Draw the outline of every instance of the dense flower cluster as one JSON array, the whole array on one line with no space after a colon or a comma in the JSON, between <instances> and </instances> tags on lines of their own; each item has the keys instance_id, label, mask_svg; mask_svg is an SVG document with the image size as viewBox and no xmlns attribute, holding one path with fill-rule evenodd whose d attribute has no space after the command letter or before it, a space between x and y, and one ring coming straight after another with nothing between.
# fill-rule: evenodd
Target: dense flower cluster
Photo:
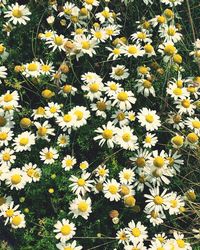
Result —
<instances>
[{"instance_id":1,"label":"dense flower cluster","mask_svg":"<svg viewBox=\"0 0 200 250\"><path fill-rule=\"evenodd\" d=\"M10 49L8 43L10 36L31 22L32 8L18 3L10 4L2 0L1 9L4 19L3 30L7 35L6 41L0 44L1 65L0 70L0 178L2 189L0 193L0 215L5 225L9 224L14 229L26 228L27 220L25 214L17 202L16 195L45 182L47 176L45 171L52 173L56 165L60 173L68 182L68 208L59 207L66 211L65 216L60 215L54 218L51 228L57 241L54 247L62 250L83 250L76 237L79 227L90 219L96 208L99 200L114 209L109 213L114 226L118 225L110 235L115 241L109 249L142 250L192 250L190 242L181 230L176 229L169 231L164 227L170 218L178 218L186 214L190 203L195 201L196 195L192 186L180 191L174 184L181 176L182 171L189 163L189 155L195 158L198 150L200 133L199 101L200 76L190 75L184 65L184 56L181 52L181 44L184 38L177 22L180 18L176 8L184 4L184 0L160 0L163 9L155 15L137 22L137 28L124 37L124 17L110 1L84 0L77 4L76 1L65 1L61 7L56 1L50 1L47 8L50 14L42 22L46 24L38 27L36 41L45 53L11 66L9 64ZM80 156L82 150L74 145L82 145L77 137L83 133L86 128L86 139L96 147L92 161ZM191 44L188 54L198 65L200 56L200 40L198 39ZM132 211L141 210L141 217L137 216L123 222L118 210ZM123 0L120 4L125 8L135 2ZM143 0L142 5L155 5L152 0ZM115 162L116 168L110 163L116 160L115 155L119 156L122 163ZM52 187L47 191L53 196L55 191ZM107 63L104 70L98 70L103 63ZM156 229L162 227L155 233L151 232L152 228ZM101 150L107 154L99 156ZM58 188L57 192L62 194L63 190ZM22 49L26 49L26 45L22 43ZM50 178L55 179L56 175L52 174ZM13 73L16 80L12 82ZM57 28L59 22L62 29Z\"/></svg>"}]
</instances>

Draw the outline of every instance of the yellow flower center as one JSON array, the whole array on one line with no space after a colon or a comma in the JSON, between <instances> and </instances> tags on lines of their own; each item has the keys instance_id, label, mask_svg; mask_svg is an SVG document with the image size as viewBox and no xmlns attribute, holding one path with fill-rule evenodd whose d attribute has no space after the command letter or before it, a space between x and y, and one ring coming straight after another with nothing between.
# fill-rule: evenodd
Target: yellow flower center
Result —
<instances>
[{"instance_id":1,"label":"yellow flower center","mask_svg":"<svg viewBox=\"0 0 200 250\"><path fill-rule=\"evenodd\" d=\"M151 213L151 217L155 219L158 218L158 213L153 210Z\"/></svg>"},{"instance_id":2,"label":"yellow flower center","mask_svg":"<svg viewBox=\"0 0 200 250\"><path fill-rule=\"evenodd\" d=\"M29 141L29 139L24 137L25 138L21 138L19 142L20 145L23 146L27 145Z\"/></svg>"},{"instance_id":3,"label":"yellow flower center","mask_svg":"<svg viewBox=\"0 0 200 250\"><path fill-rule=\"evenodd\" d=\"M11 183L15 185L19 184L21 182L22 178L19 174L15 174L13 175L12 175L11 179Z\"/></svg>"},{"instance_id":4,"label":"yellow flower center","mask_svg":"<svg viewBox=\"0 0 200 250\"><path fill-rule=\"evenodd\" d=\"M170 56L171 55L172 55L176 52L176 48L172 45L166 45L164 49L164 53Z\"/></svg>"},{"instance_id":5,"label":"yellow flower center","mask_svg":"<svg viewBox=\"0 0 200 250\"><path fill-rule=\"evenodd\" d=\"M71 159L67 159L65 162L65 163L67 167L71 167L73 162Z\"/></svg>"},{"instance_id":6,"label":"yellow flower center","mask_svg":"<svg viewBox=\"0 0 200 250\"><path fill-rule=\"evenodd\" d=\"M153 162L154 166L159 167L159 168L163 167L163 166L165 162L163 158L159 156L158 156L154 158Z\"/></svg>"},{"instance_id":7,"label":"yellow flower center","mask_svg":"<svg viewBox=\"0 0 200 250\"><path fill-rule=\"evenodd\" d=\"M78 186L84 186L85 184L85 180L82 178L80 178L80 180L79 178L77 182Z\"/></svg>"},{"instance_id":8,"label":"yellow flower center","mask_svg":"<svg viewBox=\"0 0 200 250\"><path fill-rule=\"evenodd\" d=\"M14 216L12 219L12 224L16 226L19 226L22 221L22 219L20 215L16 215L18 216Z\"/></svg>"},{"instance_id":9,"label":"yellow flower center","mask_svg":"<svg viewBox=\"0 0 200 250\"><path fill-rule=\"evenodd\" d=\"M38 107L36 111L36 114L40 115L44 115L45 113L45 109L42 107Z\"/></svg>"},{"instance_id":10,"label":"yellow flower center","mask_svg":"<svg viewBox=\"0 0 200 250\"><path fill-rule=\"evenodd\" d=\"M187 136L187 140L191 143L195 143L198 142L199 138L195 133L189 133Z\"/></svg>"},{"instance_id":11,"label":"yellow flower center","mask_svg":"<svg viewBox=\"0 0 200 250\"><path fill-rule=\"evenodd\" d=\"M0 141L3 141L7 139L8 135L6 132L0 132Z\"/></svg>"},{"instance_id":12,"label":"yellow flower center","mask_svg":"<svg viewBox=\"0 0 200 250\"><path fill-rule=\"evenodd\" d=\"M17 8L18 9L13 9L12 14L15 18L20 18L24 15L23 14L21 10Z\"/></svg>"},{"instance_id":13,"label":"yellow flower center","mask_svg":"<svg viewBox=\"0 0 200 250\"><path fill-rule=\"evenodd\" d=\"M109 86L111 90L116 91L117 89L117 85L114 83L113 83Z\"/></svg>"},{"instance_id":14,"label":"yellow flower center","mask_svg":"<svg viewBox=\"0 0 200 250\"><path fill-rule=\"evenodd\" d=\"M147 143L151 143L152 139L150 136L146 136L145 141Z\"/></svg>"},{"instance_id":15,"label":"yellow flower center","mask_svg":"<svg viewBox=\"0 0 200 250\"><path fill-rule=\"evenodd\" d=\"M2 157L3 159L3 161L9 161L10 159L11 158L9 153L4 153Z\"/></svg>"},{"instance_id":16,"label":"yellow flower center","mask_svg":"<svg viewBox=\"0 0 200 250\"><path fill-rule=\"evenodd\" d=\"M119 55L120 53L120 49L116 48L114 48L112 52L114 53L112 54Z\"/></svg>"},{"instance_id":17,"label":"yellow flower center","mask_svg":"<svg viewBox=\"0 0 200 250\"><path fill-rule=\"evenodd\" d=\"M176 135L178 136L174 136L172 139L172 143L173 143L177 146L182 146L184 141L182 136Z\"/></svg>"},{"instance_id":18,"label":"yellow flower center","mask_svg":"<svg viewBox=\"0 0 200 250\"><path fill-rule=\"evenodd\" d=\"M132 231L132 235L135 237L139 237L141 234L141 232L139 228L133 228Z\"/></svg>"},{"instance_id":19,"label":"yellow flower center","mask_svg":"<svg viewBox=\"0 0 200 250\"><path fill-rule=\"evenodd\" d=\"M124 73L124 69L122 68L119 68L115 69L115 74L118 76L122 76Z\"/></svg>"},{"instance_id":20,"label":"yellow flower center","mask_svg":"<svg viewBox=\"0 0 200 250\"><path fill-rule=\"evenodd\" d=\"M137 166L142 168L143 167L146 165L146 162L144 157L138 157L135 162L135 163Z\"/></svg>"},{"instance_id":21,"label":"yellow flower center","mask_svg":"<svg viewBox=\"0 0 200 250\"><path fill-rule=\"evenodd\" d=\"M8 217L12 217L14 213L14 210L12 209L8 209L6 212L6 216Z\"/></svg>"},{"instance_id":22,"label":"yellow flower center","mask_svg":"<svg viewBox=\"0 0 200 250\"><path fill-rule=\"evenodd\" d=\"M86 50L90 49L90 42L88 41L84 41L80 44L82 44L82 48Z\"/></svg>"},{"instance_id":23,"label":"yellow flower center","mask_svg":"<svg viewBox=\"0 0 200 250\"><path fill-rule=\"evenodd\" d=\"M172 27L169 27L167 33L169 36L174 36L176 34L176 30Z\"/></svg>"},{"instance_id":24,"label":"yellow flower center","mask_svg":"<svg viewBox=\"0 0 200 250\"><path fill-rule=\"evenodd\" d=\"M123 141L127 142L130 141L131 137L130 133L124 133L122 137Z\"/></svg>"},{"instance_id":25,"label":"yellow flower center","mask_svg":"<svg viewBox=\"0 0 200 250\"><path fill-rule=\"evenodd\" d=\"M144 88L148 88L148 89L152 87L152 82L147 80L144 80L143 83Z\"/></svg>"},{"instance_id":26,"label":"yellow flower center","mask_svg":"<svg viewBox=\"0 0 200 250\"><path fill-rule=\"evenodd\" d=\"M94 93L99 91L99 84L98 83L94 83L89 86L90 91Z\"/></svg>"},{"instance_id":27,"label":"yellow flower center","mask_svg":"<svg viewBox=\"0 0 200 250\"><path fill-rule=\"evenodd\" d=\"M138 38L142 40L144 40L146 38L146 34L142 32L139 32L137 35Z\"/></svg>"},{"instance_id":28,"label":"yellow flower center","mask_svg":"<svg viewBox=\"0 0 200 250\"><path fill-rule=\"evenodd\" d=\"M174 94L178 96L182 95L182 89L180 88L175 88L173 91Z\"/></svg>"},{"instance_id":29,"label":"yellow flower center","mask_svg":"<svg viewBox=\"0 0 200 250\"><path fill-rule=\"evenodd\" d=\"M165 23L166 20L164 16L158 16L157 18L157 22L161 24Z\"/></svg>"},{"instance_id":30,"label":"yellow flower center","mask_svg":"<svg viewBox=\"0 0 200 250\"><path fill-rule=\"evenodd\" d=\"M190 107L190 101L187 99L186 99L182 101L181 104L185 109L186 107L186 109Z\"/></svg>"},{"instance_id":31,"label":"yellow flower center","mask_svg":"<svg viewBox=\"0 0 200 250\"><path fill-rule=\"evenodd\" d=\"M110 12L106 10L102 11L101 13L104 17L108 19L110 16Z\"/></svg>"},{"instance_id":32,"label":"yellow flower center","mask_svg":"<svg viewBox=\"0 0 200 250\"><path fill-rule=\"evenodd\" d=\"M36 171L32 168L29 168L26 173L28 173L26 174L30 177L34 177L33 176L35 172Z\"/></svg>"},{"instance_id":33,"label":"yellow flower center","mask_svg":"<svg viewBox=\"0 0 200 250\"><path fill-rule=\"evenodd\" d=\"M49 160L52 159L53 159L54 154L52 152L49 152L45 153L45 158Z\"/></svg>"},{"instance_id":34,"label":"yellow flower center","mask_svg":"<svg viewBox=\"0 0 200 250\"><path fill-rule=\"evenodd\" d=\"M136 46L132 45L133 46L129 46L128 49L128 53L132 54L136 54L137 52L138 51Z\"/></svg>"},{"instance_id":35,"label":"yellow flower center","mask_svg":"<svg viewBox=\"0 0 200 250\"><path fill-rule=\"evenodd\" d=\"M82 120L83 116L83 112L79 110L77 110L73 113L76 115L78 121Z\"/></svg>"},{"instance_id":36,"label":"yellow flower center","mask_svg":"<svg viewBox=\"0 0 200 250\"><path fill-rule=\"evenodd\" d=\"M149 114L145 116L145 120L149 123L153 123L154 121L154 116L150 114Z\"/></svg>"},{"instance_id":37,"label":"yellow flower center","mask_svg":"<svg viewBox=\"0 0 200 250\"><path fill-rule=\"evenodd\" d=\"M13 98L12 94L6 94L4 97L4 102L9 102L13 100Z\"/></svg>"},{"instance_id":38,"label":"yellow flower center","mask_svg":"<svg viewBox=\"0 0 200 250\"><path fill-rule=\"evenodd\" d=\"M28 68L29 71L36 71L38 67L36 63L30 63L27 68Z\"/></svg>"},{"instance_id":39,"label":"yellow flower center","mask_svg":"<svg viewBox=\"0 0 200 250\"><path fill-rule=\"evenodd\" d=\"M79 202L78 206L78 210L82 212L86 212L88 209L88 204L84 201L80 201L82 202Z\"/></svg>"},{"instance_id":40,"label":"yellow flower center","mask_svg":"<svg viewBox=\"0 0 200 250\"><path fill-rule=\"evenodd\" d=\"M113 131L109 129L105 129L102 134L103 138L109 140L107 139L111 139L113 136Z\"/></svg>"},{"instance_id":41,"label":"yellow flower center","mask_svg":"<svg viewBox=\"0 0 200 250\"><path fill-rule=\"evenodd\" d=\"M71 232L71 227L68 225L63 225L60 230L63 235L65 236L70 234Z\"/></svg>"},{"instance_id":42,"label":"yellow flower center","mask_svg":"<svg viewBox=\"0 0 200 250\"><path fill-rule=\"evenodd\" d=\"M50 66L48 65L42 65L41 69L43 70L41 71L48 72L50 70Z\"/></svg>"},{"instance_id":43,"label":"yellow flower center","mask_svg":"<svg viewBox=\"0 0 200 250\"><path fill-rule=\"evenodd\" d=\"M112 194L116 194L118 191L118 187L114 185L110 185L108 189L108 191Z\"/></svg>"},{"instance_id":44,"label":"yellow flower center","mask_svg":"<svg viewBox=\"0 0 200 250\"><path fill-rule=\"evenodd\" d=\"M197 129L200 129L200 121L198 121L194 120L193 122L192 120L192 126Z\"/></svg>"},{"instance_id":45,"label":"yellow flower center","mask_svg":"<svg viewBox=\"0 0 200 250\"><path fill-rule=\"evenodd\" d=\"M54 43L58 46L61 46L63 43L63 41L62 37L58 36L57 35L54 39Z\"/></svg>"},{"instance_id":46,"label":"yellow flower center","mask_svg":"<svg viewBox=\"0 0 200 250\"><path fill-rule=\"evenodd\" d=\"M171 200L170 203L170 204L172 208L176 208L178 204L179 203L175 200Z\"/></svg>"},{"instance_id":47,"label":"yellow flower center","mask_svg":"<svg viewBox=\"0 0 200 250\"><path fill-rule=\"evenodd\" d=\"M153 46L150 44L146 44L144 47L146 53L152 53L153 51Z\"/></svg>"},{"instance_id":48,"label":"yellow flower center","mask_svg":"<svg viewBox=\"0 0 200 250\"><path fill-rule=\"evenodd\" d=\"M154 197L154 200L153 200L156 205L162 205L163 203L163 198L160 196L158 195Z\"/></svg>"},{"instance_id":49,"label":"yellow flower center","mask_svg":"<svg viewBox=\"0 0 200 250\"><path fill-rule=\"evenodd\" d=\"M106 173L106 170L102 168L98 170L98 174L103 177Z\"/></svg>"},{"instance_id":50,"label":"yellow flower center","mask_svg":"<svg viewBox=\"0 0 200 250\"><path fill-rule=\"evenodd\" d=\"M124 202L127 206L131 207L135 206L136 201L134 197L131 195L132 196L128 196L124 198Z\"/></svg>"},{"instance_id":51,"label":"yellow flower center","mask_svg":"<svg viewBox=\"0 0 200 250\"><path fill-rule=\"evenodd\" d=\"M128 100L128 94L125 92L120 92L119 94L118 92L117 99L120 101L124 101Z\"/></svg>"},{"instance_id":52,"label":"yellow flower center","mask_svg":"<svg viewBox=\"0 0 200 250\"><path fill-rule=\"evenodd\" d=\"M98 110L103 111L107 110L106 109L106 103L102 101L98 101L96 105L97 105Z\"/></svg>"},{"instance_id":53,"label":"yellow flower center","mask_svg":"<svg viewBox=\"0 0 200 250\"><path fill-rule=\"evenodd\" d=\"M71 121L72 119L71 115L69 114L65 114L63 118L63 121L67 123Z\"/></svg>"},{"instance_id":54,"label":"yellow flower center","mask_svg":"<svg viewBox=\"0 0 200 250\"><path fill-rule=\"evenodd\" d=\"M117 114L117 117L118 121L121 121L125 119L125 114L122 112L121 112Z\"/></svg>"},{"instance_id":55,"label":"yellow flower center","mask_svg":"<svg viewBox=\"0 0 200 250\"><path fill-rule=\"evenodd\" d=\"M38 130L38 135L41 136L45 136L47 132L47 128L43 127L40 127Z\"/></svg>"},{"instance_id":56,"label":"yellow flower center","mask_svg":"<svg viewBox=\"0 0 200 250\"><path fill-rule=\"evenodd\" d=\"M185 247L185 243L184 240L179 239L177 240L176 240L178 245L180 248L184 248Z\"/></svg>"},{"instance_id":57,"label":"yellow flower center","mask_svg":"<svg viewBox=\"0 0 200 250\"><path fill-rule=\"evenodd\" d=\"M63 88L63 92L66 93L70 93L72 89L72 85L65 85Z\"/></svg>"}]
</instances>

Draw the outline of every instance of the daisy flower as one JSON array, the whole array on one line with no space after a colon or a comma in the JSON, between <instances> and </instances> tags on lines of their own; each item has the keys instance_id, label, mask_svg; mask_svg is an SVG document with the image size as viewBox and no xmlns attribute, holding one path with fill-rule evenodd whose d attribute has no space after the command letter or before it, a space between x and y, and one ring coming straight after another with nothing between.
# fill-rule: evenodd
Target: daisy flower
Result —
<instances>
[{"instance_id":1,"label":"daisy flower","mask_svg":"<svg viewBox=\"0 0 200 250\"><path fill-rule=\"evenodd\" d=\"M129 169L125 168L123 170L119 172L119 177L121 185L122 184L132 184L135 177L135 173L134 173L133 169Z\"/></svg>"},{"instance_id":2,"label":"daisy flower","mask_svg":"<svg viewBox=\"0 0 200 250\"><path fill-rule=\"evenodd\" d=\"M4 128L4 127L0 129L0 147L4 146L8 146L9 142L11 141L13 136L13 132L8 128Z\"/></svg>"},{"instance_id":3,"label":"daisy flower","mask_svg":"<svg viewBox=\"0 0 200 250\"><path fill-rule=\"evenodd\" d=\"M137 141L137 136L133 135L133 131L130 127L126 126L125 126L121 128L116 128L116 133L115 140L116 144L120 145L123 149L125 149L133 151L137 149L138 148Z\"/></svg>"},{"instance_id":4,"label":"daisy flower","mask_svg":"<svg viewBox=\"0 0 200 250\"><path fill-rule=\"evenodd\" d=\"M77 161L73 156L67 155L62 161L62 167L63 167L65 171L67 171L71 170L76 163Z\"/></svg>"},{"instance_id":5,"label":"daisy flower","mask_svg":"<svg viewBox=\"0 0 200 250\"><path fill-rule=\"evenodd\" d=\"M72 114L76 119L74 122L73 126L74 128L78 128L82 126L87 124L87 120L90 116L90 112L85 108L87 107L81 106L76 106L70 111Z\"/></svg>"},{"instance_id":6,"label":"daisy flower","mask_svg":"<svg viewBox=\"0 0 200 250\"><path fill-rule=\"evenodd\" d=\"M160 117L157 115L155 110L151 110L146 108L142 108L138 114L137 117L141 126L145 127L147 131L152 131L156 130L161 126Z\"/></svg>"},{"instance_id":7,"label":"daisy flower","mask_svg":"<svg viewBox=\"0 0 200 250\"><path fill-rule=\"evenodd\" d=\"M145 148L149 148L153 147L157 144L158 140L157 136L155 135L157 134L146 133L145 137L143 141L143 145Z\"/></svg>"},{"instance_id":8,"label":"daisy flower","mask_svg":"<svg viewBox=\"0 0 200 250\"><path fill-rule=\"evenodd\" d=\"M105 198L109 199L111 201L119 201L121 197L119 193L120 191L120 184L114 179L113 179L106 181L103 185L103 190Z\"/></svg>"},{"instance_id":9,"label":"daisy flower","mask_svg":"<svg viewBox=\"0 0 200 250\"><path fill-rule=\"evenodd\" d=\"M17 91L10 92L12 91L8 90L6 93L0 96L0 106L2 106L4 110L13 110L13 109L18 107L19 95Z\"/></svg>"},{"instance_id":10,"label":"daisy flower","mask_svg":"<svg viewBox=\"0 0 200 250\"><path fill-rule=\"evenodd\" d=\"M54 163L57 158L58 160L59 155L57 150L51 147L49 148L46 147L44 148L40 151L40 158L44 163L45 164L52 164Z\"/></svg>"},{"instance_id":11,"label":"daisy flower","mask_svg":"<svg viewBox=\"0 0 200 250\"><path fill-rule=\"evenodd\" d=\"M67 40L64 36L65 35L60 34L62 35L53 34L55 35L51 37L46 41L46 45L47 44L49 48L51 48L53 52L58 49L60 51L65 51L64 45Z\"/></svg>"},{"instance_id":12,"label":"daisy flower","mask_svg":"<svg viewBox=\"0 0 200 250\"><path fill-rule=\"evenodd\" d=\"M131 37L132 41L141 42L148 43L152 43L152 41L150 37L153 35L147 33L147 31L142 30L144 31L139 31L131 35Z\"/></svg>"},{"instance_id":13,"label":"daisy flower","mask_svg":"<svg viewBox=\"0 0 200 250\"><path fill-rule=\"evenodd\" d=\"M176 101L176 105L177 103L176 107L178 110L178 112L180 115L185 114L189 114L190 116L194 114L194 109L197 107L191 102L193 101L189 98L184 98L186 99L178 100Z\"/></svg>"},{"instance_id":14,"label":"daisy flower","mask_svg":"<svg viewBox=\"0 0 200 250\"><path fill-rule=\"evenodd\" d=\"M130 241L134 243L143 242L148 236L146 228L147 229L143 224L142 226L142 223L140 221L136 223L133 220L128 223L128 227L126 231Z\"/></svg>"},{"instance_id":15,"label":"daisy flower","mask_svg":"<svg viewBox=\"0 0 200 250\"><path fill-rule=\"evenodd\" d=\"M72 192L76 194L77 195L84 195L88 192L90 192L92 187L93 187L93 182L94 182L93 180L89 180L90 174L91 173L87 173L86 172L82 173L82 174L80 178L79 178L73 175L68 179L72 182L74 182L68 186L71 188Z\"/></svg>"},{"instance_id":16,"label":"daisy flower","mask_svg":"<svg viewBox=\"0 0 200 250\"><path fill-rule=\"evenodd\" d=\"M20 5L17 3L13 4L8 6L8 11L5 11L5 18L9 18L9 22L11 22L15 25L17 24L21 24L26 25L27 21L28 21L31 19L27 16L31 15L31 13L28 8L24 5Z\"/></svg>"},{"instance_id":17,"label":"daisy flower","mask_svg":"<svg viewBox=\"0 0 200 250\"><path fill-rule=\"evenodd\" d=\"M130 45L126 45L122 46L122 52L125 56L129 57L133 57L136 58L140 56L143 56L144 55L144 51L139 44L128 44Z\"/></svg>"},{"instance_id":18,"label":"daisy flower","mask_svg":"<svg viewBox=\"0 0 200 250\"><path fill-rule=\"evenodd\" d=\"M174 215L180 214L180 208L185 206L185 203L182 197L175 192L172 192L167 204L169 213L171 215L176 214Z\"/></svg>"},{"instance_id":19,"label":"daisy flower","mask_svg":"<svg viewBox=\"0 0 200 250\"><path fill-rule=\"evenodd\" d=\"M136 100L132 91L128 91L122 90L124 91L121 91L112 96L112 97L110 98L114 100L112 104L114 107L115 105L120 108L119 109L123 111L128 110L130 110L132 108L132 104L135 104Z\"/></svg>"},{"instance_id":20,"label":"daisy flower","mask_svg":"<svg viewBox=\"0 0 200 250\"><path fill-rule=\"evenodd\" d=\"M165 24L159 29L160 37L164 38L164 42L171 42L176 43L181 40L182 36L183 35L179 33L177 28L173 25L169 25L169 26Z\"/></svg>"},{"instance_id":21,"label":"daisy flower","mask_svg":"<svg viewBox=\"0 0 200 250\"><path fill-rule=\"evenodd\" d=\"M100 99L100 98L102 95L102 91L104 91L104 85L100 79L100 81L96 80L98 81L91 81L86 85L84 85L81 87L83 91L85 91L88 93L84 96L87 98L92 101L95 99Z\"/></svg>"},{"instance_id":22,"label":"daisy flower","mask_svg":"<svg viewBox=\"0 0 200 250\"><path fill-rule=\"evenodd\" d=\"M115 111L115 113L110 117L113 119L115 119L111 122L115 125L119 123L120 128L121 127L126 126L129 124L129 120L128 113L127 111L123 111L119 110L120 111Z\"/></svg>"},{"instance_id":23,"label":"daisy flower","mask_svg":"<svg viewBox=\"0 0 200 250\"><path fill-rule=\"evenodd\" d=\"M18 190L23 189L26 184L28 180L27 175L25 172L18 168L12 168L8 174L6 174L6 180L5 184L9 186L11 190L14 189Z\"/></svg>"},{"instance_id":24,"label":"daisy flower","mask_svg":"<svg viewBox=\"0 0 200 250\"><path fill-rule=\"evenodd\" d=\"M95 140L100 140L99 145L102 146L106 142L108 147L111 148L115 147L114 146L115 140L116 129L114 125L110 121L106 124L108 125L103 125L101 129L100 127L95 130L95 132L99 134L100 135L95 136L94 139Z\"/></svg>"},{"instance_id":25,"label":"daisy flower","mask_svg":"<svg viewBox=\"0 0 200 250\"><path fill-rule=\"evenodd\" d=\"M16 160L16 156L14 155L15 151L9 148L5 148L4 150L0 151L0 163L3 165L5 165L9 167L13 164L14 164L15 160Z\"/></svg>"},{"instance_id":26,"label":"daisy flower","mask_svg":"<svg viewBox=\"0 0 200 250\"><path fill-rule=\"evenodd\" d=\"M61 107L60 104L52 102L50 102L49 101L48 106L45 107L45 117L48 119L55 117L55 118L58 117L61 111Z\"/></svg>"},{"instance_id":27,"label":"daisy flower","mask_svg":"<svg viewBox=\"0 0 200 250\"><path fill-rule=\"evenodd\" d=\"M49 141L50 141L49 136L52 135L52 136L55 135L54 130L48 122L49 121L46 121L42 124L38 122L34 122L35 127L36 125L37 131L37 139L43 139Z\"/></svg>"},{"instance_id":28,"label":"daisy flower","mask_svg":"<svg viewBox=\"0 0 200 250\"><path fill-rule=\"evenodd\" d=\"M40 62L36 61L32 61L31 63L28 63L24 65L25 68L23 72L21 73L27 77L33 77L37 78L41 73L40 68L41 70L41 66Z\"/></svg>"},{"instance_id":29,"label":"daisy flower","mask_svg":"<svg viewBox=\"0 0 200 250\"><path fill-rule=\"evenodd\" d=\"M70 141L70 139L68 135L64 134L61 134L58 136L57 143L60 147L67 147L65 146L69 145Z\"/></svg>"},{"instance_id":30,"label":"daisy flower","mask_svg":"<svg viewBox=\"0 0 200 250\"><path fill-rule=\"evenodd\" d=\"M56 234L56 239L58 239L63 243L71 239L75 234L76 229L75 224L69 221L70 220L62 219L62 221L57 221L57 222L54 226L55 229L53 230Z\"/></svg>"},{"instance_id":31,"label":"daisy flower","mask_svg":"<svg viewBox=\"0 0 200 250\"><path fill-rule=\"evenodd\" d=\"M107 60L112 59L112 60L116 60L118 58L122 55L122 52L121 47L116 47L112 48L110 47L106 47L107 50L111 52L110 53L108 56Z\"/></svg>"},{"instance_id":32,"label":"daisy flower","mask_svg":"<svg viewBox=\"0 0 200 250\"><path fill-rule=\"evenodd\" d=\"M120 84L113 81L109 81L105 83L105 87L104 88L105 94L109 97L114 95L119 92L123 90L123 89Z\"/></svg>"},{"instance_id":33,"label":"daisy flower","mask_svg":"<svg viewBox=\"0 0 200 250\"><path fill-rule=\"evenodd\" d=\"M34 120L38 120L36 119L41 118L45 117L46 113L45 115L45 111L44 107L39 106L37 109L33 109L33 111L32 116Z\"/></svg>"},{"instance_id":34,"label":"daisy flower","mask_svg":"<svg viewBox=\"0 0 200 250\"><path fill-rule=\"evenodd\" d=\"M167 123L172 125L174 129L177 129L178 131L184 128L185 126L185 124L181 115L177 113L171 112L168 114L168 118L166 120Z\"/></svg>"},{"instance_id":35,"label":"daisy flower","mask_svg":"<svg viewBox=\"0 0 200 250\"><path fill-rule=\"evenodd\" d=\"M115 79L116 80L121 80L125 79L129 77L128 69L124 67L126 66L123 65L118 65L114 67L112 67L112 72L110 74L111 78Z\"/></svg>"},{"instance_id":36,"label":"daisy flower","mask_svg":"<svg viewBox=\"0 0 200 250\"><path fill-rule=\"evenodd\" d=\"M71 213L72 213L74 218L78 218L76 217L81 216L86 220L88 219L90 213L92 212L91 207L91 199L89 197L86 199L84 199L79 196L76 198L71 202L70 203L70 208L69 206L70 212Z\"/></svg>"},{"instance_id":37,"label":"daisy flower","mask_svg":"<svg viewBox=\"0 0 200 250\"><path fill-rule=\"evenodd\" d=\"M8 166L4 165L0 165L0 184L1 182L1 181L5 181L6 179L6 177L10 170Z\"/></svg>"},{"instance_id":38,"label":"daisy flower","mask_svg":"<svg viewBox=\"0 0 200 250\"><path fill-rule=\"evenodd\" d=\"M150 212L146 210L144 210L144 213L146 213L146 216L149 220L152 225L155 226L162 224L165 221L163 220L167 218L166 217L163 213L159 212L156 212L153 210Z\"/></svg>"},{"instance_id":39,"label":"daisy flower","mask_svg":"<svg viewBox=\"0 0 200 250\"><path fill-rule=\"evenodd\" d=\"M159 187L154 187L149 190L150 192L150 196L149 194L145 194L144 197L148 199L145 202L148 204L145 207L146 210L150 213L152 211L159 212L163 213L163 210L167 210L168 208L168 206L167 206L170 195L171 194L165 194L167 193L167 189L163 189L165 190L160 194L160 192Z\"/></svg>"},{"instance_id":40,"label":"daisy flower","mask_svg":"<svg viewBox=\"0 0 200 250\"><path fill-rule=\"evenodd\" d=\"M106 168L106 165L100 165L96 168L98 169L95 169L95 174L96 172L95 176L98 177L100 182L104 182L105 180L109 175L109 169Z\"/></svg>"},{"instance_id":41,"label":"daisy flower","mask_svg":"<svg viewBox=\"0 0 200 250\"><path fill-rule=\"evenodd\" d=\"M96 103L92 103L90 106L92 111L96 111L96 116L100 116L104 118L108 117L107 116L106 111L111 109L111 102L109 99L108 101L106 97L104 98L100 98Z\"/></svg>"},{"instance_id":42,"label":"daisy flower","mask_svg":"<svg viewBox=\"0 0 200 250\"><path fill-rule=\"evenodd\" d=\"M74 96L77 91L77 90L78 89L73 86L69 84L65 84L67 85L62 86L60 92L58 93L61 93L64 97L68 97L70 95Z\"/></svg>"},{"instance_id":43,"label":"daisy flower","mask_svg":"<svg viewBox=\"0 0 200 250\"><path fill-rule=\"evenodd\" d=\"M74 43L76 48L76 50L80 51L80 56L84 54L88 54L91 58L94 54L96 54L95 48L99 47L98 46L97 44L98 44L97 40L91 37L91 35L86 36L84 35L78 35L80 36L76 36L75 39Z\"/></svg>"},{"instance_id":44,"label":"daisy flower","mask_svg":"<svg viewBox=\"0 0 200 250\"><path fill-rule=\"evenodd\" d=\"M91 11L93 7L97 7L99 5L99 1L95 0L83 0L83 4L86 8L87 9Z\"/></svg>"},{"instance_id":45,"label":"daisy flower","mask_svg":"<svg viewBox=\"0 0 200 250\"><path fill-rule=\"evenodd\" d=\"M99 18L100 23L102 24L106 22L113 23L114 21L113 16L113 12L111 11L110 10L108 7L105 7L103 11L96 13L95 16L98 20Z\"/></svg>"},{"instance_id":46,"label":"daisy flower","mask_svg":"<svg viewBox=\"0 0 200 250\"><path fill-rule=\"evenodd\" d=\"M59 126L60 126L63 131L67 131L67 129L70 133L71 131L71 129L75 123L76 119L76 116L74 115L70 112L63 114L62 112L61 116L56 117L56 121Z\"/></svg>"},{"instance_id":47,"label":"daisy flower","mask_svg":"<svg viewBox=\"0 0 200 250\"><path fill-rule=\"evenodd\" d=\"M137 92L140 93L141 93L146 97L148 97L151 93L151 95L155 96L155 90L151 81L146 79L139 79L138 81L137 79L137 84L134 86L137 88Z\"/></svg>"},{"instance_id":48,"label":"daisy flower","mask_svg":"<svg viewBox=\"0 0 200 250\"><path fill-rule=\"evenodd\" d=\"M35 145L35 135L28 131L24 132L20 134L15 138L14 139L14 150L17 152L27 151L31 151L31 146L34 145Z\"/></svg>"}]
</instances>

